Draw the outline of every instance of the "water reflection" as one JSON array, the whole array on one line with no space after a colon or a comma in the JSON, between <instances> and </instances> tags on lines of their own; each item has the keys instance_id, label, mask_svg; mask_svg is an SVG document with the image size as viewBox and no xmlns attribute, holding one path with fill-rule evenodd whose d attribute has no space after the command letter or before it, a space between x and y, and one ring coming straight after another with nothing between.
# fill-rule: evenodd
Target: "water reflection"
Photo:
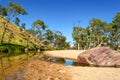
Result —
<instances>
[{"instance_id":1,"label":"water reflection","mask_svg":"<svg viewBox=\"0 0 120 80\"><path fill-rule=\"evenodd\" d=\"M74 61L73 60L65 59L58 58L43 56L45 57L41 58L41 60L46 60L52 62L59 63L67 65L73 65L74 63Z\"/></svg>"},{"instance_id":2,"label":"water reflection","mask_svg":"<svg viewBox=\"0 0 120 80\"><path fill-rule=\"evenodd\" d=\"M58 58L50 57L46 56L42 56L44 57L40 58L40 60L44 60L47 61L45 60L52 62L63 64L67 65L68 66L72 65L73 66L90 66L87 64L82 64L81 62L81 64L73 60L66 59Z\"/></svg>"},{"instance_id":3,"label":"water reflection","mask_svg":"<svg viewBox=\"0 0 120 80\"><path fill-rule=\"evenodd\" d=\"M27 53L0 53L0 80L24 80L21 75L21 73L25 72L26 71L25 67L29 60L37 58L32 55L39 54L39 53L31 52Z\"/></svg>"},{"instance_id":4,"label":"water reflection","mask_svg":"<svg viewBox=\"0 0 120 80\"><path fill-rule=\"evenodd\" d=\"M78 63L73 61L74 60L62 59L50 57L46 57L44 56L40 53L32 52L28 52L30 53L0 53L0 80L24 80L22 76L20 75L26 71L26 68L25 67L30 60L35 60L35 59L39 60L37 59L42 60L49 61L62 64L69 65L82 65Z\"/></svg>"},{"instance_id":5,"label":"water reflection","mask_svg":"<svg viewBox=\"0 0 120 80\"><path fill-rule=\"evenodd\" d=\"M56 63L64 64L65 63L65 59L63 59L57 58L44 56L39 59L41 60L48 61Z\"/></svg>"},{"instance_id":6,"label":"water reflection","mask_svg":"<svg viewBox=\"0 0 120 80\"><path fill-rule=\"evenodd\" d=\"M65 59L65 65L73 65L74 61L72 60Z\"/></svg>"}]
</instances>

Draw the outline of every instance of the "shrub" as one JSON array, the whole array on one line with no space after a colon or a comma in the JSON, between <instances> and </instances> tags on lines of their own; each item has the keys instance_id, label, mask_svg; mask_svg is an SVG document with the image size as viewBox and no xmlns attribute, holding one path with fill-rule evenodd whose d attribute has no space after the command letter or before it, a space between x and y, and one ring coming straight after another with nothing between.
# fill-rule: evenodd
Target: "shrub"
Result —
<instances>
[{"instance_id":1,"label":"shrub","mask_svg":"<svg viewBox=\"0 0 120 80\"><path fill-rule=\"evenodd\" d=\"M24 50L24 47L20 45L14 44L1 44L0 47L0 51L3 52L19 52Z\"/></svg>"}]
</instances>

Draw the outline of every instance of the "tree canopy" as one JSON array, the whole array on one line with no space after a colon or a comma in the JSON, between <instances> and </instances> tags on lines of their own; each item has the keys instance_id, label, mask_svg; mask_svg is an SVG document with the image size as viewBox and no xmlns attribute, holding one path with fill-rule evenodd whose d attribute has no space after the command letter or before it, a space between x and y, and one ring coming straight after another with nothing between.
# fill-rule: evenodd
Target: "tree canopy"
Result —
<instances>
[{"instance_id":1,"label":"tree canopy","mask_svg":"<svg viewBox=\"0 0 120 80\"><path fill-rule=\"evenodd\" d=\"M74 47L77 49L86 49L98 46L98 45L109 46L114 49L116 49L116 50L120 48L120 12L117 12L110 23L106 23L108 22L102 20L99 18L93 18L89 21L89 25L85 27L76 25L73 26L73 30L72 35L75 45L74 43ZM15 23L16 25L20 27L21 31L22 29L24 34L25 33L26 35L26 32L30 34L29 36L26 36L27 44L28 44L30 36L30 35L34 36L34 40L35 42L37 38L38 39L40 44L44 44L46 46L57 48L63 48L70 47L70 42L67 42L66 40L66 36L64 36L61 32L56 30L56 31L49 29L48 28L43 20L39 19L35 20L32 24L31 28L30 29L26 29L26 23L19 24L21 23L18 15L24 15L28 14L24 8L20 3L9 2L7 6L4 6L0 4L0 15L1 15L7 18L6 22L4 22L4 28L3 33L1 37L1 43L5 42L4 41L4 36L7 30L7 26L8 27L10 26L8 25L10 21ZM9 42L14 38L14 34L12 33L10 33L9 40ZM37 43L33 44L36 45L37 45Z\"/></svg>"},{"instance_id":2,"label":"tree canopy","mask_svg":"<svg viewBox=\"0 0 120 80\"><path fill-rule=\"evenodd\" d=\"M92 18L89 22L89 23L88 27L84 28L79 26L74 26L73 29L72 36L75 42L75 47L77 47L75 48L80 47L80 49L86 49L98 46L100 43L100 45L109 46L114 49L119 49L120 43L120 12L117 12L111 23L107 23L107 22L100 20L102 19L96 18ZM79 46L77 45L78 43L79 45Z\"/></svg>"}]
</instances>

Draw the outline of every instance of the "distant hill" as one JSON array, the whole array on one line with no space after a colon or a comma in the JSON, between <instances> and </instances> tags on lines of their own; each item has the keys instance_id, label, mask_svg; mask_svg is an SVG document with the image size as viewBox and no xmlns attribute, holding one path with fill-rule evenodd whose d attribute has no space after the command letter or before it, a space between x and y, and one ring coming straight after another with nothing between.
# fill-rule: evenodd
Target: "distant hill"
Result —
<instances>
[{"instance_id":1,"label":"distant hill","mask_svg":"<svg viewBox=\"0 0 120 80\"><path fill-rule=\"evenodd\" d=\"M4 39L4 43L8 43L21 45L26 47L28 44L29 48L33 48L35 44L36 45L40 45L41 43L38 38L28 33L26 30L22 29L18 26L11 22L9 22L5 35ZM0 42L1 40L4 29L4 25L7 20L7 19L2 16L0 16Z\"/></svg>"}]
</instances>

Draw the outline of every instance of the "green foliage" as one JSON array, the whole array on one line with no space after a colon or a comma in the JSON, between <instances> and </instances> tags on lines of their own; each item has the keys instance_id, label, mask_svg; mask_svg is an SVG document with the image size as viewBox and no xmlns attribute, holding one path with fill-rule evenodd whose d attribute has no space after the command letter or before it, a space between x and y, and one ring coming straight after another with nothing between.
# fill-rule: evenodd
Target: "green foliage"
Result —
<instances>
[{"instance_id":1,"label":"green foliage","mask_svg":"<svg viewBox=\"0 0 120 80\"><path fill-rule=\"evenodd\" d=\"M112 21L112 23L113 23L115 28L118 28L119 31L120 29L120 12L117 12L115 16ZM115 27L115 26L116 26L117 27Z\"/></svg>"},{"instance_id":2,"label":"green foliage","mask_svg":"<svg viewBox=\"0 0 120 80\"><path fill-rule=\"evenodd\" d=\"M104 27L105 27L107 23L106 22L101 20L98 18L92 18L94 19L90 20L90 27L92 34L92 40L94 41L93 44L94 47L98 45L102 42L103 42L103 41L104 37L103 39L104 35L103 37L104 33ZM97 34L97 35L96 36L96 34Z\"/></svg>"},{"instance_id":3,"label":"green foliage","mask_svg":"<svg viewBox=\"0 0 120 80\"><path fill-rule=\"evenodd\" d=\"M47 31L46 29L45 38L51 43L55 42L54 41L54 35L53 30L52 32L49 28Z\"/></svg>"},{"instance_id":4,"label":"green foliage","mask_svg":"<svg viewBox=\"0 0 120 80\"><path fill-rule=\"evenodd\" d=\"M35 30L31 29L26 30L28 33L33 35L34 36L37 34Z\"/></svg>"},{"instance_id":5,"label":"green foliage","mask_svg":"<svg viewBox=\"0 0 120 80\"><path fill-rule=\"evenodd\" d=\"M3 51L11 51L12 49L16 51L18 50L19 51L21 47L17 47L16 45L13 46L13 44L15 44L21 45L26 47L30 49L39 49L43 50L62 49L66 49L70 48L70 43L68 42L66 42L66 37L59 31L55 31L49 30L51 29L46 30L47 27L43 20L38 19L34 21L31 27L31 29L26 30L25 28L26 24L25 23L19 24L20 22L19 18L16 16L20 15L24 15L28 13L26 11L24 8L21 4L12 2L9 2L7 7L0 5L0 37L1 43L0 50ZM74 26L73 29L72 35L73 39L75 42L75 47L79 49L86 49L98 46L100 44L104 45L105 46L109 46L113 48L114 49L119 50L120 40L120 12L117 12L113 19L111 23L108 23L98 18L93 18L89 21L89 25L85 28L78 26ZM13 24L11 20L12 20L15 19L14 22L16 25ZM7 43L7 45L6 45L2 43ZM19 26L21 27L18 27Z\"/></svg>"},{"instance_id":6,"label":"green foliage","mask_svg":"<svg viewBox=\"0 0 120 80\"><path fill-rule=\"evenodd\" d=\"M112 47L113 49L117 50L119 49L120 41L120 12L117 12L117 13L113 19L111 23L107 23L98 18L94 18L90 20L89 25L88 27L84 28L78 26L74 26L73 29L73 31L72 36L75 42L75 47L77 47L75 48L80 47L80 49L86 49L90 48L95 47L101 44L101 45L108 46ZM78 45L79 43L79 47Z\"/></svg>"},{"instance_id":7,"label":"green foliage","mask_svg":"<svg viewBox=\"0 0 120 80\"><path fill-rule=\"evenodd\" d=\"M1 44L0 47L0 52L14 52L12 51L16 52L19 52L24 50L24 47L20 45L12 44Z\"/></svg>"},{"instance_id":8,"label":"green foliage","mask_svg":"<svg viewBox=\"0 0 120 80\"><path fill-rule=\"evenodd\" d=\"M24 15L27 14L27 13L22 5L18 4L20 3L9 2L7 7L5 7L0 5L1 9L0 7L1 10L0 11L1 15L6 17L8 20L4 20L6 21L2 23L4 23L3 27L4 25L4 27L1 39L1 44L4 43L4 37L9 26L8 24L10 23L10 20L20 14ZM18 26L20 21L19 19L19 17L18 19L17 17L15 21Z\"/></svg>"},{"instance_id":9,"label":"green foliage","mask_svg":"<svg viewBox=\"0 0 120 80\"><path fill-rule=\"evenodd\" d=\"M27 32L28 31L23 30L21 31L20 27L19 27L15 25L11 22L8 23L9 27L8 26L6 32L7 32L4 36L4 41L2 42L7 43L16 44L21 45L26 47L28 43L28 47L29 47L31 48L29 49L34 48L33 43L38 44L39 43L39 39L36 39L35 37ZM5 23L7 19L2 16L0 16L0 26L1 24L0 29L1 29L0 32L0 38L1 40L1 36L4 30L4 21ZM35 42L35 38L36 40Z\"/></svg>"},{"instance_id":10,"label":"green foliage","mask_svg":"<svg viewBox=\"0 0 120 80\"><path fill-rule=\"evenodd\" d=\"M20 21L18 17L16 17L14 22L17 26L21 26L19 25Z\"/></svg>"},{"instance_id":11,"label":"green foliage","mask_svg":"<svg viewBox=\"0 0 120 80\"><path fill-rule=\"evenodd\" d=\"M70 47L69 43L67 42L66 41L66 37L59 31L53 31L49 29L46 31L45 38L47 40L49 47L49 49L53 49L51 48L56 49L65 49ZM46 43L46 42L45 41L45 43Z\"/></svg>"},{"instance_id":12,"label":"green foliage","mask_svg":"<svg viewBox=\"0 0 120 80\"><path fill-rule=\"evenodd\" d=\"M46 27L45 23L41 20L39 19L35 21L34 20L33 27L34 28L35 28L39 30L40 30L41 27L43 29L43 31Z\"/></svg>"},{"instance_id":13,"label":"green foliage","mask_svg":"<svg viewBox=\"0 0 120 80\"><path fill-rule=\"evenodd\" d=\"M110 38L113 44L114 45L110 45L115 49L119 49L120 41L120 12L117 12L115 16L112 21L112 28L110 36L111 34L111 38Z\"/></svg>"},{"instance_id":14,"label":"green foliage","mask_svg":"<svg viewBox=\"0 0 120 80\"><path fill-rule=\"evenodd\" d=\"M7 11L5 7L4 6L0 4L0 15L5 16L7 15Z\"/></svg>"},{"instance_id":15,"label":"green foliage","mask_svg":"<svg viewBox=\"0 0 120 80\"><path fill-rule=\"evenodd\" d=\"M89 44L90 38L89 40L90 30L88 26L86 29L81 27L75 26L73 28L72 38L73 36L74 41L76 41L76 45L78 48L78 50L80 46L80 49L84 49L87 44L88 42ZM79 45L79 46L78 47L78 45Z\"/></svg>"},{"instance_id":16,"label":"green foliage","mask_svg":"<svg viewBox=\"0 0 120 80\"><path fill-rule=\"evenodd\" d=\"M46 29L46 25L45 25L44 21L43 21L39 19L35 21L34 21L32 25L32 29L30 30L30 34L31 33L35 36L39 38L40 41L42 41L44 37L43 34L44 36L44 30Z\"/></svg>"},{"instance_id":17,"label":"green foliage","mask_svg":"<svg viewBox=\"0 0 120 80\"><path fill-rule=\"evenodd\" d=\"M25 30L26 25L27 24L23 23L21 24L21 28Z\"/></svg>"},{"instance_id":18,"label":"green foliage","mask_svg":"<svg viewBox=\"0 0 120 80\"><path fill-rule=\"evenodd\" d=\"M10 2L8 4L7 11L7 15L10 16L14 17L15 16L20 15L18 14L26 15L27 13L22 5L18 3Z\"/></svg>"},{"instance_id":19,"label":"green foliage","mask_svg":"<svg viewBox=\"0 0 120 80\"><path fill-rule=\"evenodd\" d=\"M24 15L27 14L27 13L22 5L18 3L11 2L10 1L6 7L5 7L1 5L0 6L0 15L3 15L1 16L0 17L1 22L0 20L1 27L0 25L1 30L0 32L1 38L0 36L1 42L1 44L5 43L10 44L18 44L26 47L30 49L34 49L37 50L35 49L49 50L53 48L54 49L63 49L67 47L67 48L71 46L68 44L70 43L66 42L66 37L62 35L63 34L59 31L55 31L55 32L49 29L46 32L45 30L47 26L46 25L43 20L41 20L39 19L34 21L32 25L31 29L25 30L26 23L25 25L25 23L19 24L20 22L19 18L16 16L20 15ZM11 47L12 48L9 47L10 45L6 46L2 46L1 49L1 50L6 51L8 50L9 51L13 48ZM13 24L11 20L12 20L15 19L14 21L15 25ZM17 47L14 49L18 50L16 49L20 50ZM5 17L7 18L4 18Z\"/></svg>"}]
</instances>

